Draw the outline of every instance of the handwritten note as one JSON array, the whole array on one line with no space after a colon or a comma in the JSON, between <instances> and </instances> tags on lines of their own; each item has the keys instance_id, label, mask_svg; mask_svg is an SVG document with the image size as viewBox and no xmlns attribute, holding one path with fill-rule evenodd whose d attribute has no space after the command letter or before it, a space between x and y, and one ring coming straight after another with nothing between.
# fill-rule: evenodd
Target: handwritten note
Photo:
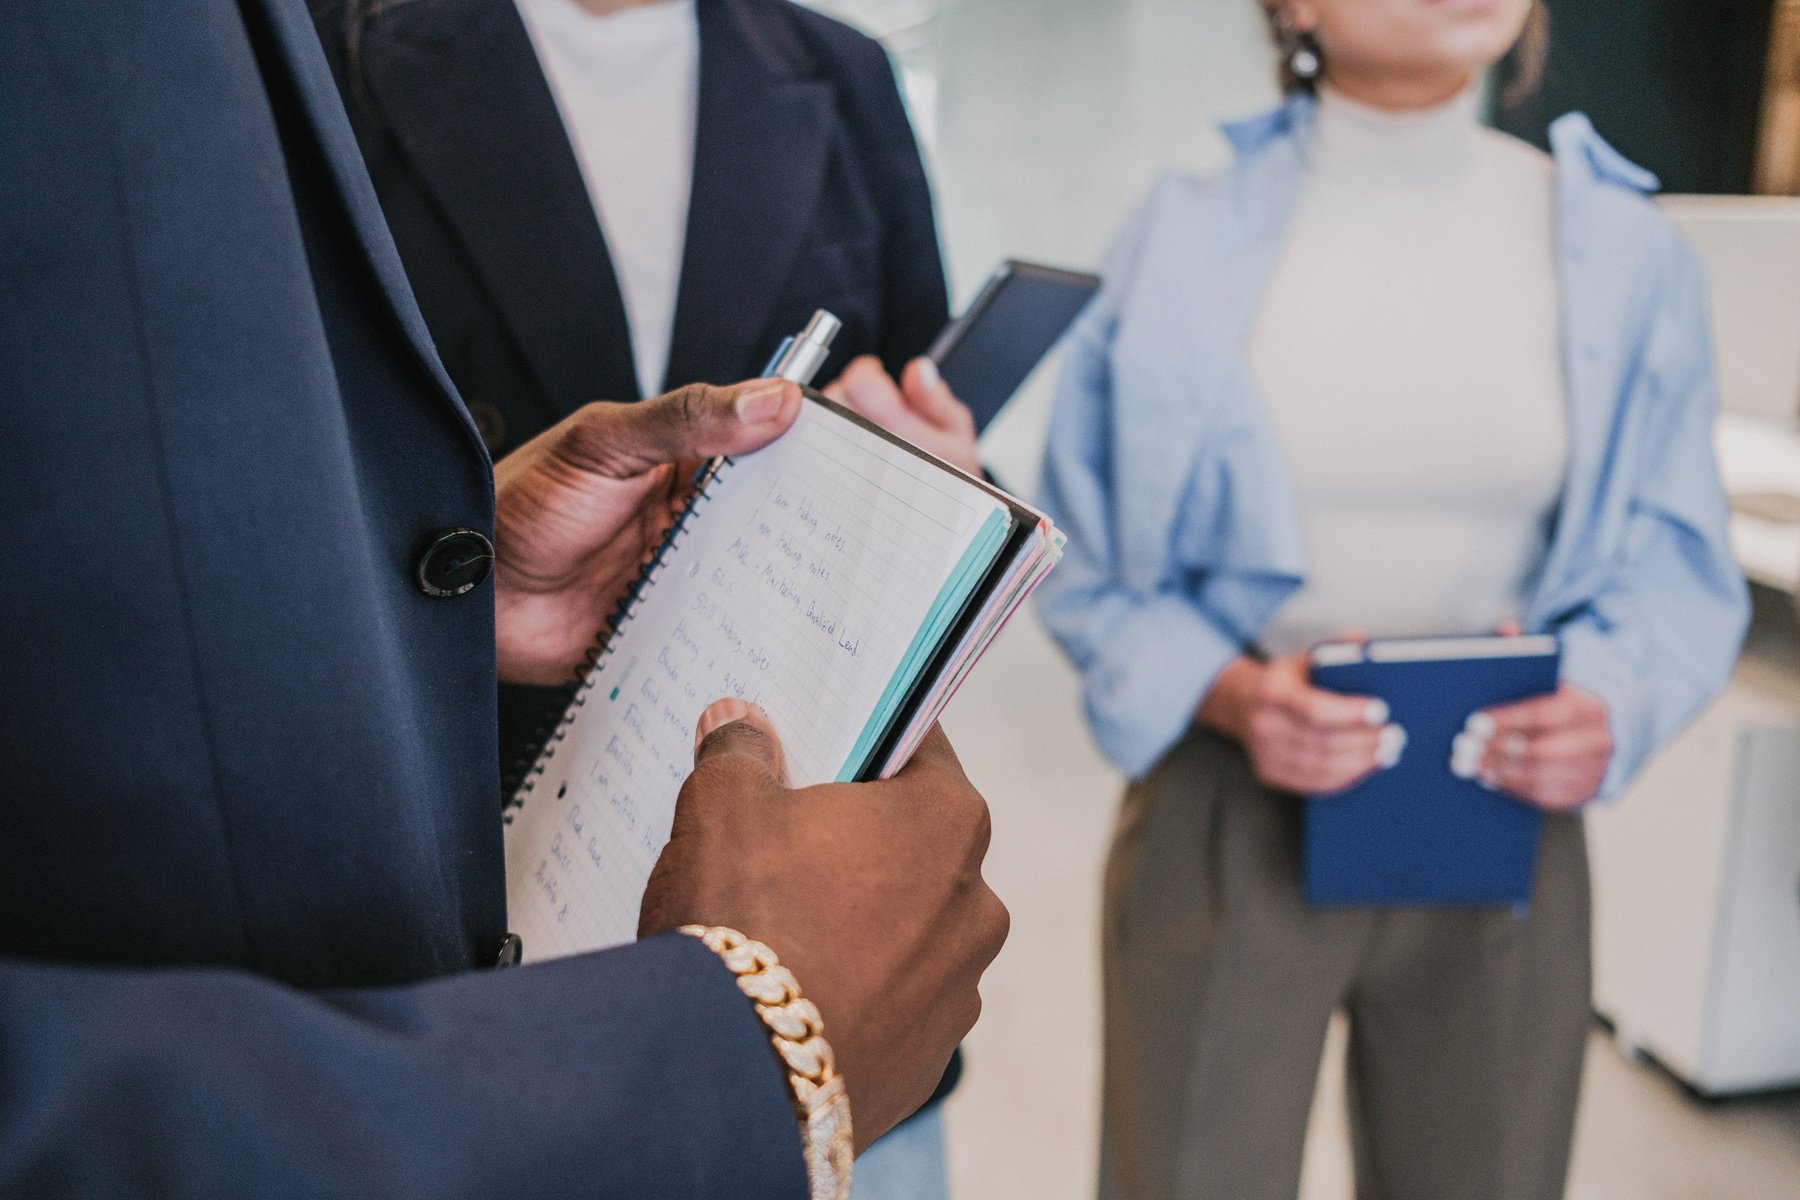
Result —
<instances>
[{"instance_id":1,"label":"handwritten note","mask_svg":"<svg viewBox=\"0 0 1800 1200\"><path fill-rule=\"evenodd\" d=\"M713 699L735 695L766 709L782 737L790 783L804 785L838 778L920 629L968 554L1004 507L980 488L880 438L821 405L808 404L791 432L769 448L725 464L611 641L534 779L509 816L506 839L510 923L533 961L619 944L634 938L641 895L668 835L678 790L692 767L694 730L701 712Z\"/></svg>"}]
</instances>

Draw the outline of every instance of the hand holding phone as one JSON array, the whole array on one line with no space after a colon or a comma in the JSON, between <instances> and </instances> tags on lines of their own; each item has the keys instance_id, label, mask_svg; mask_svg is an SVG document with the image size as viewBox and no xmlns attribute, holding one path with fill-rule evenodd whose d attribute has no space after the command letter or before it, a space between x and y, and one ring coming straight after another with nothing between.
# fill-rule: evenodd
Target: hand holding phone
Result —
<instances>
[{"instance_id":1,"label":"hand holding phone","mask_svg":"<svg viewBox=\"0 0 1800 1200\"><path fill-rule=\"evenodd\" d=\"M970 409L977 432L985 429L1085 306L1102 282L1097 276L1008 259L993 274L964 314L946 327L928 353L951 392Z\"/></svg>"}]
</instances>

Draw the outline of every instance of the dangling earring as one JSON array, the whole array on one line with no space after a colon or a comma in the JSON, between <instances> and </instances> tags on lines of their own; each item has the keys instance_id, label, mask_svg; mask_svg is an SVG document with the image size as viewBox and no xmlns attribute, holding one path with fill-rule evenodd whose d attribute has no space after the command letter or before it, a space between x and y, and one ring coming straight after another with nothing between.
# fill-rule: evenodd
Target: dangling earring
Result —
<instances>
[{"instance_id":1,"label":"dangling earring","mask_svg":"<svg viewBox=\"0 0 1800 1200\"><path fill-rule=\"evenodd\" d=\"M1283 53L1286 57L1289 71L1296 80L1304 84L1311 84L1321 74L1322 64L1315 35L1297 30L1284 10L1278 10L1276 19Z\"/></svg>"}]
</instances>

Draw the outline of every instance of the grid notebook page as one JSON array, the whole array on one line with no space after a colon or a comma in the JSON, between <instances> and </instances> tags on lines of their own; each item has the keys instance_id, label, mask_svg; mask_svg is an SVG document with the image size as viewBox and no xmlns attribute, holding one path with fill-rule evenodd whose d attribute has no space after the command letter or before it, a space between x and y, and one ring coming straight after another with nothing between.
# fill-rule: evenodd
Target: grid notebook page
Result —
<instances>
[{"instance_id":1,"label":"grid notebook page","mask_svg":"<svg viewBox=\"0 0 1800 1200\"><path fill-rule=\"evenodd\" d=\"M790 783L800 786L841 778L917 649L920 634L1010 520L1008 510L979 487L876 436L820 404L807 403L791 432L771 446L725 464L665 553L606 648L505 829L509 927L522 937L526 960L537 961L633 941L643 889L668 835L678 790L692 768L694 732L701 712L715 699L734 695L762 706L782 737Z\"/></svg>"}]
</instances>

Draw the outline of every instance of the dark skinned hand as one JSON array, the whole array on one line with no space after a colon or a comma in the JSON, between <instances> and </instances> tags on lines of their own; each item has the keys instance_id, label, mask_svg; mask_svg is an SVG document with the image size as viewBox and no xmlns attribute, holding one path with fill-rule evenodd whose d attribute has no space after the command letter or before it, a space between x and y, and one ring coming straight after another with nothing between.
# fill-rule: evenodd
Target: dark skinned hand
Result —
<instances>
[{"instance_id":1,"label":"dark skinned hand","mask_svg":"<svg viewBox=\"0 0 1800 1200\"><path fill-rule=\"evenodd\" d=\"M555 684L568 682L605 617L621 598L691 492L695 469L710 456L746 453L772 441L791 426L803 402L799 387L780 380L760 380L725 388L695 385L637 404L591 403L496 463L495 561L497 658L501 679L518 683Z\"/></svg>"},{"instance_id":2,"label":"dark skinned hand","mask_svg":"<svg viewBox=\"0 0 1800 1200\"><path fill-rule=\"evenodd\" d=\"M887 781L791 789L784 784L782 747L765 714L737 699L716 702L702 717L696 767L681 791L670 840L652 874L641 910L641 937L692 924L729 926L771 947L819 1009L850 1099L857 1152L927 1101L954 1050L980 1012L979 979L1008 934L1009 914L980 875L991 829L986 802L967 780L946 737L935 726L907 766Z\"/></svg>"}]
</instances>

